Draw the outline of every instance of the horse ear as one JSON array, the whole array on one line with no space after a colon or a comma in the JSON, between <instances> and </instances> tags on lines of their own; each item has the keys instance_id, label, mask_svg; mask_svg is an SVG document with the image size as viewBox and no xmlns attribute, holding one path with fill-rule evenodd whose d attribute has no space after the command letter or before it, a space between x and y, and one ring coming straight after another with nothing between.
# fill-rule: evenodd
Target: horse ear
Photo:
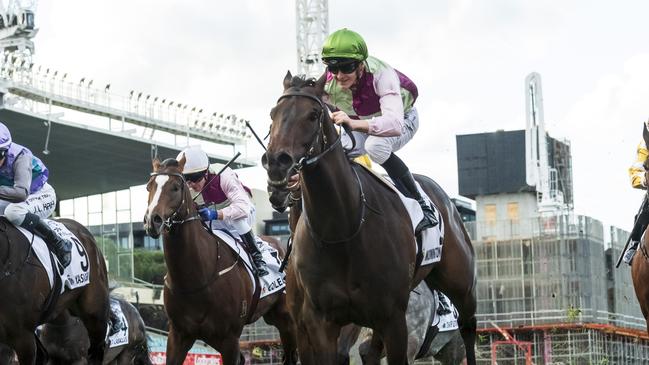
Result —
<instances>
[{"instance_id":1,"label":"horse ear","mask_svg":"<svg viewBox=\"0 0 649 365\"><path fill-rule=\"evenodd\" d=\"M154 172L157 172L160 166L160 161L156 156L152 161L152 167Z\"/></svg>"},{"instance_id":2,"label":"horse ear","mask_svg":"<svg viewBox=\"0 0 649 365\"><path fill-rule=\"evenodd\" d=\"M286 75L283 81L284 90L286 90L290 87L292 78L292 74L291 74L290 70L288 70Z\"/></svg>"},{"instance_id":3,"label":"horse ear","mask_svg":"<svg viewBox=\"0 0 649 365\"><path fill-rule=\"evenodd\" d=\"M183 152L181 159L178 161L179 169L181 172L184 171L184 166L186 162L186 157L184 153Z\"/></svg>"},{"instance_id":4,"label":"horse ear","mask_svg":"<svg viewBox=\"0 0 649 365\"><path fill-rule=\"evenodd\" d=\"M325 71L316 82L315 85L316 96L322 96L324 93L324 89L327 79L327 74Z\"/></svg>"}]
</instances>

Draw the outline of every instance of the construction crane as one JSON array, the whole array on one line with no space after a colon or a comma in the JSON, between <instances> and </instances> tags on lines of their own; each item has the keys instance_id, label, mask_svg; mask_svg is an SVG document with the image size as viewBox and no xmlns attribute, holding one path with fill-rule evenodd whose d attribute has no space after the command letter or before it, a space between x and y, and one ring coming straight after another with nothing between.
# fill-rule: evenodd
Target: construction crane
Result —
<instances>
[{"instance_id":1,"label":"construction crane","mask_svg":"<svg viewBox=\"0 0 649 365\"><path fill-rule=\"evenodd\" d=\"M322 45L329 32L328 19L328 0L296 0L296 25L297 47L297 57L298 73L306 75L308 77L317 77L321 75L324 70L320 55Z\"/></svg>"}]
</instances>

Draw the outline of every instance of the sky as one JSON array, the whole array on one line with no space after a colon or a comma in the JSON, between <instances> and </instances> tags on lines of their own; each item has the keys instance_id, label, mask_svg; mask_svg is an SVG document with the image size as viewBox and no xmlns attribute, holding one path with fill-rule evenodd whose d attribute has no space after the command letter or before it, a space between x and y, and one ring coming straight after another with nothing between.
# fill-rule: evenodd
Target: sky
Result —
<instances>
[{"instance_id":1,"label":"sky","mask_svg":"<svg viewBox=\"0 0 649 365\"><path fill-rule=\"evenodd\" d=\"M420 117L420 129L412 141L398 153L413 171L433 177L452 196L459 194L455 135L525 128L525 77L532 71L542 76L546 129L553 138L568 139L572 145L575 212L601 220L605 224L630 229L643 192L631 189L627 169L634 161L643 122L649 118L649 28L646 23L649 1L548 0L544 1L500 0L409 1L365 0L349 1L329 0L329 31L346 27L363 34L371 54L399 69L416 83L420 94L416 103ZM268 114L282 90L281 82L287 70L297 72L295 4L293 0L182 1L124 0L40 0L36 13L36 63L75 75L93 78L125 94L132 89L193 104L211 111L233 113L250 120L258 131L267 131L270 121ZM238 172L248 185L265 190L265 171L259 166ZM249 158L259 161L262 149L251 142L248 147Z\"/></svg>"}]
</instances>

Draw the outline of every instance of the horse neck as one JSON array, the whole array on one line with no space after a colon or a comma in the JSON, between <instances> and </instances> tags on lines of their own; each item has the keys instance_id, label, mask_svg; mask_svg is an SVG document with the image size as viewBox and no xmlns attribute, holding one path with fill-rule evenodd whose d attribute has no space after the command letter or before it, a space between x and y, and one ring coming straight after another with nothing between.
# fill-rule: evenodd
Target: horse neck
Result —
<instances>
[{"instance_id":1,"label":"horse neck","mask_svg":"<svg viewBox=\"0 0 649 365\"><path fill-rule=\"evenodd\" d=\"M302 182L301 186L304 206L304 212L312 226L317 226L318 233L325 232L330 232L330 228L335 228L335 230L344 234L354 228L357 223L360 206L360 196L358 182L355 174L350 165L342 147L337 147L319 160L314 166L310 166L303 169L301 178ZM338 138L336 134L332 134L331 130L336 133L332 125L327 137L331 144Z\"/></svg>"},{"instance_id":2,"label":"horse neck","mask_svg":"<svg viewBox=\"0 0 649 365\"><path fill-rule=\"evenodd\" d=\"M163 234L163 240L165 260L167 268L167 275L177 281L181 281L190 280L194 281L201 277L211 275L217 262L216 243L216 239L203 228L199 220L193 220L174 226L172 230ZM192 209L187 209L188 215L184 219L197 213Z\"/></svg>"}]
</instances>

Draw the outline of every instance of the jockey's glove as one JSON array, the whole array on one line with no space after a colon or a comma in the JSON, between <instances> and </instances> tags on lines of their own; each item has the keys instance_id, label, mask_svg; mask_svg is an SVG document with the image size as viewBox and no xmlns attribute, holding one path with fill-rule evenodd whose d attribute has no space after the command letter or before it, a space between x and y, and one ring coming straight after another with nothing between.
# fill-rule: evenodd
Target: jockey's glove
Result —
<instances>
[{"instance_id":1,"label":"jockey's glove","mask_svg":"<svg viewBox=\"0 0 649 365\"><path fill-rule=\"evenodd\" d=\"M199 208L198 212L201 217L204 221L208 221L215 220L218 218L218 214L217 210L205 207L200 209Z\"/></svg>"}]
</instances>

